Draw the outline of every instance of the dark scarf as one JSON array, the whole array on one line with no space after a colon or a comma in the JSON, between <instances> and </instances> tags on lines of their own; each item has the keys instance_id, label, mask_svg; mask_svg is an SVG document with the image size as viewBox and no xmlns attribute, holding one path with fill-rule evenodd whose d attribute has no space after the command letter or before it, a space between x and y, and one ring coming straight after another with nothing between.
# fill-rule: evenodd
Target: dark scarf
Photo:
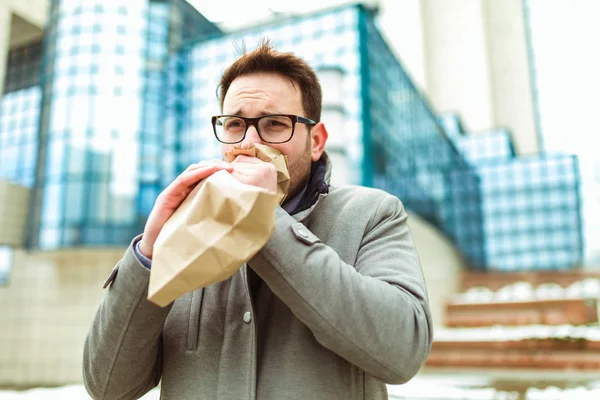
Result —
<instances>
[{"instance_id":1,"label":"dark scarf","mask_svg":"<svg viewBox=\"0 0 600 400\"><path fill-rule=\"evenodd\" d=\"M304 194L298 203L291 215L307 210L315 204L320 194L328 193L329 187L325 179L326 169L326 163L323 157L318 160L319 161L311 163L311 171L308 183ZM250 291L253 296L258 293L258 289L263 282L252 268L247 269Z\"/></svg>"},{"instance_id":2,"label":"dark scarf","mask_svg":"<svg viewBox=\"0 0 600 400\"><path fill-rule=\"evenodd\" d=\"M329 192L329 187L325 179L326 169L326 163L323 157L318 160L319 161L311 163L311 170L309 180L304 194L296 207L290 214L293 215L303 211L307 210L315 204L320 194L325 194Z\"/></svg>"}]
</instances>

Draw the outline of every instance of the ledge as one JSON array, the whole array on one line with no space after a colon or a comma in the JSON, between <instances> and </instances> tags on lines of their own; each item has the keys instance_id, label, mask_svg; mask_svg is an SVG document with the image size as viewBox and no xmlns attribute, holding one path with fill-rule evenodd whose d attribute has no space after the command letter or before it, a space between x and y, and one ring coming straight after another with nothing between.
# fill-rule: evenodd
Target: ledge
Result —
<instances>
[{"instance_id":1,"label":"ledge","mask_svg":"<svg viewBox=\"0 0 600 400\"><path fill-rule=\"evenodd\" d=\"M446 315L446 325L451 328L458 327L475 327L499 325L512 326L540 324L545 325L584 325L598 322L597 299L581 299L555 299L524 301L477 303L452 303L447 306Z\"/></svg>"},{"instance_id":2,"label":"ledge","mask_svg":"<svg viewBox=\"0 0 600 400\"><path fill-rule=\"evenodd\" d=\"M551 339L526 339L517 341L437 341L433 343L432 350L426 363L426 367L481 368L488 369L501 368L566 370L591 370L600 371L600 341Z\"/></svg>"}]
</instances>

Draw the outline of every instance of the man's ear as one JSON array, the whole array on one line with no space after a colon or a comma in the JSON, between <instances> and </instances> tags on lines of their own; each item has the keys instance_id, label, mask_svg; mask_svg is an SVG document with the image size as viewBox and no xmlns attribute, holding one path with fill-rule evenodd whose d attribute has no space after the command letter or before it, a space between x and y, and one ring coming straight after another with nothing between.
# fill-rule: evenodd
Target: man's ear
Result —
<instances>
[{"instance_id":1,"label":"man's ear","mask_svg":"<svg viewBox=\"0 0 600 400\"><path fill-rule=\"evenodd\" d=\"M320 122L311 128L311 158L314 163L319 160L325 148L326 143L328 138L328 133L326 128L323 122Z\"/></svg>"}]
</instances>

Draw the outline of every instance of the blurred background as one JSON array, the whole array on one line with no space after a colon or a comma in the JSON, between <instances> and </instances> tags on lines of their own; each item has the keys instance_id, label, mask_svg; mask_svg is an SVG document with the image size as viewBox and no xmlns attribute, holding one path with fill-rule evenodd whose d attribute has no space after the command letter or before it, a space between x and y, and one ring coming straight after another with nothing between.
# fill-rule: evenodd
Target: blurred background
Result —
<instances>
[{"instance_id":1,"label":"blurred background","mask_svg":"<svg viewBox=\"0 0 600 400\"><path fill-rule=\"evenodd\" d=\"M382 188L399 197L405 204L426 277L435 325L435 343L424 370L407 385L389 387L391 399L600 399L600 332L597 301L600 296L600 129L598 125L600 82L600 3L596 0L378 0L355 2L327 0L237 2L230 0L0 0L0 398L86 399L81 373L83 341L104 292L101 285L133 237L141 232L158 193L190 163L221 156L210 126L210 116L219 112L216 88L221 71L237 58L241 46L251 49L264 37L270 37L277 49L303 56L317 72L324 91L323 120L331 133L327 150L334 163L334 184L349 183ZM158 400L158 390L146 396Z\"/></svg>"}]
</instances>

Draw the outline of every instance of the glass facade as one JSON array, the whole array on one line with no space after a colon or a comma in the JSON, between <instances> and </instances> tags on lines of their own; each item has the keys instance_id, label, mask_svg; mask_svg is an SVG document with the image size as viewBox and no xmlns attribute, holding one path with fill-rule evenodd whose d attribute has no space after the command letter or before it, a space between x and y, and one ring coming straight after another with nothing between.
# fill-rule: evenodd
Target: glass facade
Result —
<instances>
[{"instance_id":1,"label":"glass facade","mask_svg":"<svg viewBox=\"0 0 600 400\"><path fill-rule=\"evenodd\" d=\"M510 271L544 269L566 269L580 264L582 260L582 245L578 169L577 159L573 156L554 156L529 158L521 160L517 159L497 164L482 164L477 168L482 182L483 205L485 218L484 231L487 239L488 264L490 268Z\"/></svg>"},{"instance_id":2,"label":"glass facade","mask_svg":"<svg viewBox=\"0 0 600 400\"><path fill-rule=\"evenodd\" d=\"M457 115L449 113L438 117L440 123L459 151L469 163L477 163L498 160L505 160L514 158L516 155L511 135L507 129L496 129L469 135L465 135L462 125Z\"/></svg>"},{"instance_id":3,"label":"glass facade","mask_svg":"<svg viewBox=\"0 0 600 400\"><path fill-rule=\"evenodd\" d=\"M42 55L42 43L38 41L29 44L11 49L8 54L7 63L7 67L4 79L4 93L10 93L38 86L40 77L39 71Z\"/></svg>"},{"instance_id":4,"label":"glass facade","mask_svg":"<svg viewBox=\"0 0 600 400\"><path fill-rule=\"evenodd\" d=\"M138 209L142 219L149 214L159 192L172 181L177 174L179 148L177 139L179 130L172 126L176 109L186 103L185 91L189 90L184 83L185 71L181 69L182 65L178 63L179 58L177 54L188 41L209 36L221 36L221 32L185 1L153 1L149 3L148 15L147 44L145 57L146 67L144 74L145 85L143 91L142 118L142 138L141 144Z\"/></svg>"},{"instance_id":5,"label":"glass facade","mask_svg":"<svg viewBox=\"0 0 600 400\"><path fill-rule=\"evenodd\" d=\"M550 269L567 269L582 263L583 240L582 231L579 164L576 157L566 155L538 156L523 158L516 158L509 132L502 130L472 134L465 133L457 115L447 114L439 117L440 122L461 153L474 168L480 180L481 203L483 210L483 234L486 239L485 250L488 269L507 271Z\"/></svg>"},{"instance_id":6,"label":"glass facade","mask_svg":"<svg viewBox=\"0 0 600 400\"><path fill-rule=\"evenodd\" d=\"M223 70L240 55L239 47L252 49L267 36L278 50L295 52L318 72L339 78L339 102L322 114L338 122L330 124L330 147L345 164L347 182L381 188L399 197L408 209L428 220L451 238L473 268L507 270L568 268L580 263L582 245L578 163L575 157L562 155L516 159L509 131L496 130L476 135L465 134L456 115L436 116L414 85L377 30L372 12L361 5L347 6L318 13L279 20L273 23L225 35L183 0L140 0L105 2L98 0L53 0L44 44L16 50L9 57L6 91L0 109L0 177L33 188L27 245L34 248L51 249L62 247L124 245L140 232L159 192L192 162L221 157L219 144L214 138L209 118L221 111L215 89Z\"/></svg>"},{"instance_id":7,"label":"glass facade","mask_svg":"<svg viewBox=\"0 0 600 400\"><path fill-rule=\"evenodd\" d=\"M8 57L4 90L0 104L0 178L30 188L34 186L37 155L41 92L39 85L40 75L40 64L42 53L42 46L40 41L26 46L13 49L9 52Z\"/></svg>"},{"instance_id":8,"label":"glass facade","mask_svg":"<svg viewBox=\"0 0 600 400\"><path fill-rule=\"evenodd\" d=\"M40 64L42 56L42 42L35 42L30 44L11 49L8 54L5 81L0 104L0 179L29 188L35 187L35 171L37 160L39 122L41 103L40 74ZM9 280L13 259L14 250L12 246L1 245L0 250L0 286L7 284Z\"/></svg>"},{"instance_id":9,"label":"glass facade","mask_svg":"<svg viewBox=\"0 0 600 400\"><path fill-rule=\"evenodd\" d=\"M174 149L163 154L162 125L164 118L163 92L166 88L168 57L187 37L209 31L216 31L215 27L200 29L207 21L184 1L153 1L141 0L116 2L69 0L55 0L51 4L42 71L44 92L37 177L39 182L34 191L33 216L30 226L30 246L47 249L67 246L124 244L141 228L162 185L163 160L174 159Z\"/></svg>"}]
</instances>

